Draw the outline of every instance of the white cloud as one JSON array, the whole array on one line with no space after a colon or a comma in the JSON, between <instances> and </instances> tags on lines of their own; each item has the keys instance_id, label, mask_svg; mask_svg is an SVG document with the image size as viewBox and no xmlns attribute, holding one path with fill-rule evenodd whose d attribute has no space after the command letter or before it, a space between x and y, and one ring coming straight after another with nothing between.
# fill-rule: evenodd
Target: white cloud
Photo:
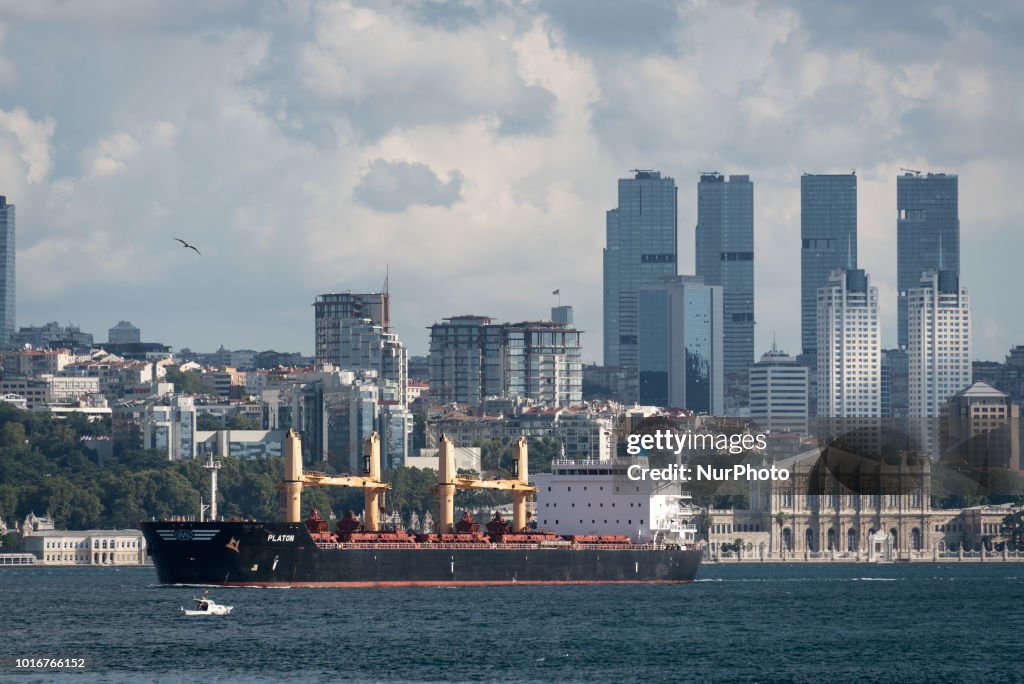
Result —
<instances>
[{"instance_id":1,"label":"white cloud","mask_svg":"<svg viewBox=\"0 0 1024 684\"><path fill-rule=\"evenodd\" d=\"M16 143L13 150L24 165L24 178L28 183L33 184L43 181L49 173L52 159L51 140L54 134L56 123L52 117L46 117L41 120L34 120L24 108L17 107L10 111L0 110L0 136L11 136Z\"/></svg>"},{"instance_id":2,"label":"white cloud","mask_svg":"<svg viewBox=\"0 0 1024 684\"><path fill-rule=\"evenodd\" d=\"M555 287L576 307L588 358L600 358L601 264L605 211L615 203L616 180L637 166L659 168L679 182L681 264L691 269L697 171L749 173L755 183L758 349L765 349L773 332L788 351L798 351L799 320L793 297L799 286L799 174L859 169L862 263L887 293L895 281L895 176L900 166L960 173L965 278L981 321L1002 320L1001 328L979 326L978 354L997 359L1010 343L1024 341L1024 316L1006 316L1001 273L1012 272L1024 241L1017 225L1024 209L1013 182L1022 176L1024 78L1015 67L1024 55L1004 7L980 15L962 5L820 8L817 3L646 3L628 7L612 2L509 5L294 3L254 6L235 0L170 7L161 2L40 3L0 3L0 20L8 29L0 41L0 189L18 206L20 323L72 319L98 331L125 317L143 326L145 337L203 349L219 345L312 349L309 302L322 290L378 288L389 263L398 331L417 354L426 349L425 325L443 316L475 311L507 319L543 316ZM201 246L203 257L183 253L170 237L183 236ZM894 305L886 311L887 338L895 327Z\"/></svg>"}]
</instances>

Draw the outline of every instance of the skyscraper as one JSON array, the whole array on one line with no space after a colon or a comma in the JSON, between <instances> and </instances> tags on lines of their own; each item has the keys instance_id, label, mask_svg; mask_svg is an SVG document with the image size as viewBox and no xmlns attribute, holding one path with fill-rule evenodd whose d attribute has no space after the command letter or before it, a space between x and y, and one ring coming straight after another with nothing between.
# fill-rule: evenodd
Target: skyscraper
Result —
<instances>
[{"instance_id":1,"label":"skyscraper","mask_svg":"<svg viewBox=\"0 0 1024 684\"><path fill-rule=\"evenodd\" d=\"M855 173L837 175L804 174L801 178L801 326L802 348L805 362L813 362L817 343L817 311L818 289L828 285L831 273L836 269L857 269L857 186Z\"/></svg>"},{"instance_id":2,"label":"skyscraper","mask_svg":"<svg viewBox=\"0 0 1024 684\"><path fill-rule=\"evenodd\" d=\"M8 347L15 330L16 301L15 272L15 206L7 203L5 196L0 195L0 349Z\"/></svg>"},{"instance_id":3,"label":"skyscraper","mask_svg":"<svg viewBox=\"0 0 1024 684\"><path fill-rule=\"evenodd\" d=\"M639 402L646 404L689 409L697 413L723 415L723 296L721 287L705 285L699 276L677 276L658 283L641 286L639 294Z\"/></svg>"},{"instance_id":4,"label":"skyscraper","mask_svg":"<svg viewBox=\"0 0 1024 684\"><path fill-rule=\"evenodd\" d=\"M819 289L817 307L817 416L825 418L879 418L881 413L880 368L881 357L877 288L870 286L868 275L861 269L835 269L826 286Z\"/></svg>"},{"instance_id":5,"label":"skyscraper","mask_svg":"<svg viewBox=\"0 0 1024 684\"><path fill-rule=\"evenodd\" d=\"M677 188L673 179L661 176L660 172L651 170L636 170L633 178L618 180L618 207L607 212L606 225L606 246L604 252L604 365L623 367L635 373L637 366L638 322L637 293L642 285L657 282L660 278L676 276L677 270Z\"/></svg>"},{"instance_id":6,"label":"skyscraper","mask_svg":"<svg viewBox=\"0 0 1024 684\"><path fill-rule=\"evenodd\" d=\"M746 405L747 369L754 360L754 260L753 185L748 175L730 175L727 182L724 176L716 172L702 174L698 186L698 223L696 229L696 275L702 277L707 285L721 286L723 291L723 343L727 406Z\"/></svg>"},{"instance_id":7,"label":"skyscraper","mask_svg":"<svg viewBox=\"0 0 1024 684\"><path fill-rule=\"evenodd\" d=\"M921 445L930 455L937 457L938 442L936 421L944 404L955 394L968 387L972 381L970 311L968 291L960 286L957 274L951 271L929 271L919 277L919 287L906 291L908 346L909 415L914 418L921 435Z\"/></svg>"},{"instance_id":8,"label":"skyscraper","mask_svg":"<svg viewBox=\"0 0 1024 684\"><path fill-rule=\"evenodd\" d=\"M958 214L958 179L956 175L940 173L922 175L914 170L897 177L897 271L898 303L898 344L903 349L908 343L907 291L916 288L923 273L927 271L949 271L958 277L960 269L960 228Z\"/></svg>"}]
</instances>

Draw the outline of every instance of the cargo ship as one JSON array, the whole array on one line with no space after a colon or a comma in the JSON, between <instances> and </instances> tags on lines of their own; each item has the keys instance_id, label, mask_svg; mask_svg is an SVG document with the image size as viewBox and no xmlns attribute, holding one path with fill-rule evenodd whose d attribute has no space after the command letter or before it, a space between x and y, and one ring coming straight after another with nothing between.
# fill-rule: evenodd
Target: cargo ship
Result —
<instances>
[{"instance_id":1,"label":"cargo ship","mask_svg":"<svg viewBox=\"0 0 1024 684\"><path fill-rule=\"evenodd\" d=\"M160 584L271 587L345 587L669 583L693 582L701 561L701 551L684 546L634 542L625 536L563 535L528 527L525 501L537 489L528 484L528 455L525 437L515 444L517 475L509 479L483 480L457 475L454 465L454 444L445 436L440 440L438 482L439 516L438 533L412 534L400 529L384 529L379 522L384 493L391 486L380 480L379 437L374 433L364 443L364 475L332 477L322 473L303 470L299 435L290 430L285 441L284 521L216 520L216 466L211 462L211 519L207 521L169 520L140 524ZM365 507L362 522L349 510L332 530L315 508L305 520L299 520L303 487L353 486L363 490ZM454 523L454 496L456 489L494 489L512 492L514 517L510 523L496 513L483 529L467 512Z\"/></svg>"}]
</instances>

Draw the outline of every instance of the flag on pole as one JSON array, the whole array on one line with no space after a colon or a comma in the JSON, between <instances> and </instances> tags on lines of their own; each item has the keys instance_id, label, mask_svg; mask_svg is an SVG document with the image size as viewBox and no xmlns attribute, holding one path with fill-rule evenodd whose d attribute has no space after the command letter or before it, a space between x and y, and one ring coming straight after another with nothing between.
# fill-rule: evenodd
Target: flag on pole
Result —
<instances>
[{"instance_id":1,"label":"flag on pole","mask_svg":"<svg viewBox=\"0 0 1024 684\"><path fill-rule=\"evenodd\" d=\"M552 292L552 295L559 295L560 293L560 289L557 289Z\"/></svg>"}]
</instances>

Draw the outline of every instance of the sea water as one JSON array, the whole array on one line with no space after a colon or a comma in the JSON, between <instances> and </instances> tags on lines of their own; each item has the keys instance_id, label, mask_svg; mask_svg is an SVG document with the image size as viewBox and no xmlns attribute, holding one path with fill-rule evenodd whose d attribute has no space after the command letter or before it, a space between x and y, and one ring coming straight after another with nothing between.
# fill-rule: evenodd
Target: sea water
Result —
<instances>
[{"instance_id":1,"label":"sea water","mask_svg":"<svg viewBox=\"0 0 1024 684\"><path fill-rule=\"evenodd\" d=\"M1024 626L1024 564L903 564L706 565L691 585L342 589L211 589L212 599L235 608L229 617L187 618L179 613L199 591L194 588L157 586L152 568L0 568L0 655L5 657L0 679L18 682L64 680L79 682L410 681L663 682L688 681L814 682L819 681L1023 681L1019 644ZM11 658L86 658L85 673L15 673Z\"/></svg>"}]
</instances>

